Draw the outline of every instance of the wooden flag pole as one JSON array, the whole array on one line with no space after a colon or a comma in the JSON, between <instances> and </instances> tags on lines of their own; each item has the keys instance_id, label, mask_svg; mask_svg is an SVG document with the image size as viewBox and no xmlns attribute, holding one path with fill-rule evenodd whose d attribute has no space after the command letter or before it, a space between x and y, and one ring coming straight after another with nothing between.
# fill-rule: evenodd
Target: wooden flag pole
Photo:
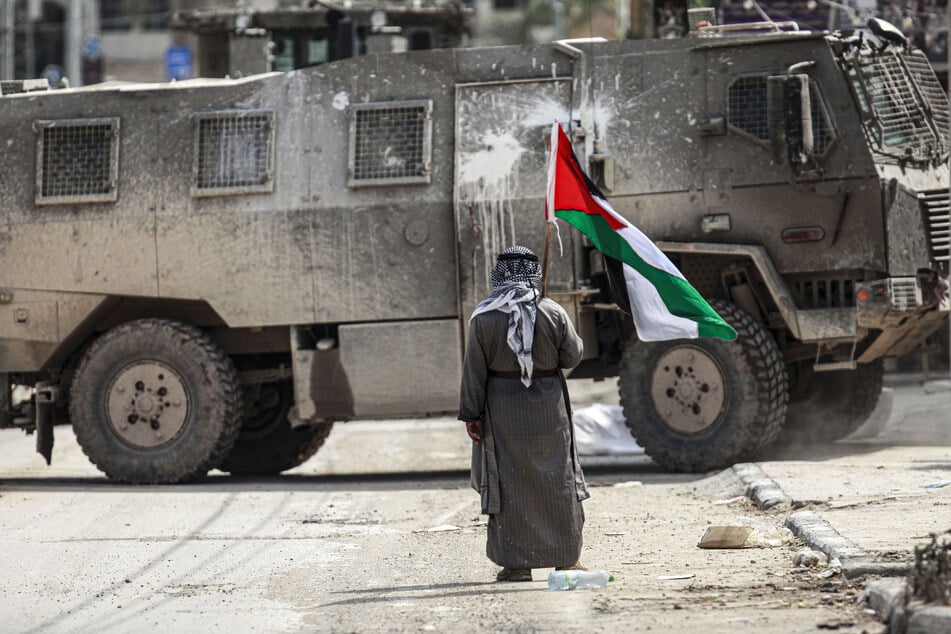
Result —
<instances>
[{"instance_id":1,"label":"wooden flag pole","mask_svg":"<svg viewBox=\"0 0 951 634\"><path fill-rule=\"evenodd\" d=\"M546 199L546 232L542 266L541 289L541 297L547 296L547 279L552 228L555 221L554 197L555 191L555 181L557 160L558 134L561 129L559 123L555 120L552 127L548 160Z\"/></svg>"},{"instance_id":2,"label":"wooden flag pole","mask_svg":"<svg viewBox=\"0 0 951 634\"><path fill-rule=\"evenodd\" d=\"M549 260L549 255L553 222L546 222L546 234L542 265L541 292L542 297L546 296L547 277Z\"/></svg>"}]
</instances>

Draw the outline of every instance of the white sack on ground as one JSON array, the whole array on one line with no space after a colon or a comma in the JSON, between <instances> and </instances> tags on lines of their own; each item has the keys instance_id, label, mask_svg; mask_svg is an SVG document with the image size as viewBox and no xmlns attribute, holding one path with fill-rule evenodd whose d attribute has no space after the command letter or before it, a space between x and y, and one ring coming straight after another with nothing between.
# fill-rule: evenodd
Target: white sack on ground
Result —
<instances>
[{"instance_id":1,"label":"white sack on ground","mask_svg":"<svg viewBox=\"0 0 951 634\"><path fill-rule=\"evenodd\" d=\"M641 454L645 451L632 436L625 422L622 407L613 405L595 404L572 412L575 429L575 438L579 455L624 455Z\"/></svg>"}]
</instances>

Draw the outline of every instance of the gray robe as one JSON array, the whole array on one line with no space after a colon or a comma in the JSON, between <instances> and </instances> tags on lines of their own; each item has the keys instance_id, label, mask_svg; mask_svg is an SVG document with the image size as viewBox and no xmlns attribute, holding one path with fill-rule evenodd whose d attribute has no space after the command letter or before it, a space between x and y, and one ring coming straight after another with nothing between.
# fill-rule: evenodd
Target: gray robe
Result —
<instances>
[{"instance_id":1,"label":"gray robe","mask_svg":"<svg viewBox=\"0 0 951 634\"><path fill-rule=\"evenodd\" d=\"M483 442L473 444L472 485L481 495L482 512L489 515L486 556L501 567L520 569L573 565L580 556L584 517L581 501L589 497L577 455L564 376L536 377L527 389L519 379L489 377L488 370L518 372L518 362L506 342L508 316L498 310L476 316L470 324L463 371L459 420L483 420ZM533 356L535 371L574 367L581 361L582 343L565 311L555 302L545 297L539 301L534 333Z\"/></svg>"}]
</instances>

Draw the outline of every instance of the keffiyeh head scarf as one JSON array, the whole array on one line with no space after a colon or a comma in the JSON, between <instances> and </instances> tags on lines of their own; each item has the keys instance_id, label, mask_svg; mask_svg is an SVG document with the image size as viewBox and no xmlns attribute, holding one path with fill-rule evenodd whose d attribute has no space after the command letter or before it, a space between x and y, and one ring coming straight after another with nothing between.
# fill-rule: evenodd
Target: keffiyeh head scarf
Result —
<instances>
[{"instance_id":1,"label":"keffiyeh head scarf","mask_svg":"<svg viewBox=\"0 0 951 634\"><path fill-rule=\"evenodd\" d=\"M541 266L537 257L531 250L522 246L513 246L501 252L490 274L494 291L479 304L473 313L472 318L481 313L497 310L508 314L508 325L507 342L517 359L520 367L522 383L527 387L531 385L533 368L532 348L538 296L537 286L541 280Z\"/></svg>"}]
</instances>

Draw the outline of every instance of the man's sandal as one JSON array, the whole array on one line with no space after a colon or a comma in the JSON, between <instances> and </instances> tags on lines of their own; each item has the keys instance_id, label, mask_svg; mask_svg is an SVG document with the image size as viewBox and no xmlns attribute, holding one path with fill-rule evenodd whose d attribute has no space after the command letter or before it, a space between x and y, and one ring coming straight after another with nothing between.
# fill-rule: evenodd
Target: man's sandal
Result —
<instances>
[{"instance_id":1,"label":"man's sandal","mask_svg":"<svg viewBox=\"0 0 951 634\"><path fill-rule=\"evenodd\" d=\"M532 573L531 569L514 569L504 568L497 573L497 581L512 582L517 582L532 581Z\"/></svg>"}]
</instances>

